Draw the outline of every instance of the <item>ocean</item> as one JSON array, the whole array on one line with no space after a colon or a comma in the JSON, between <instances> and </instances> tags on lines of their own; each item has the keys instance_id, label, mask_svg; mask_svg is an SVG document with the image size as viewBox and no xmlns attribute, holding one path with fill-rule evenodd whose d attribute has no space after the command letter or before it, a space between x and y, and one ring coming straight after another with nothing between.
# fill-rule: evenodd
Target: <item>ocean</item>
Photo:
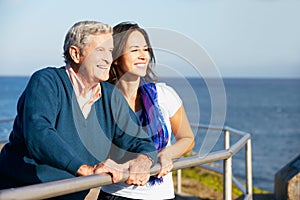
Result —
<instances>
[{"instance_id":1,"label":"ocean","mask_svg":"<svg viewBox=\"0 0 300 200\"><path fill-rule=\"evenodd\" d=\"M211 124L213 118L220 119L224 118L224 122L220 125L228 126L251 134L253 155L252 163L253 171L253 186L273 192L274 182L275 173L300 153L300 79L266 79L226 78L222 79L224 88L220 89L221 85L217 84L213 81L196 78L162 78L162 80L173 87L182 99L187 114L191 123ZM15 117L17 101L28 81L30 77L0 77L0 93L2 94L0 98L0 121ZM243 181L245 173L244 158L244 148L233 157L233 174ZM12 122L0 123L0 140L7 140L12 127ZM204 137L201 133L196 131L196 144L194 150L195 152L199 151L203 145ZM222 136L220 136L211 151L222 148ZM225 94L221 94L223 90ZM221 163L215 163L221 165Z\"/></svg>"}]
</instances>

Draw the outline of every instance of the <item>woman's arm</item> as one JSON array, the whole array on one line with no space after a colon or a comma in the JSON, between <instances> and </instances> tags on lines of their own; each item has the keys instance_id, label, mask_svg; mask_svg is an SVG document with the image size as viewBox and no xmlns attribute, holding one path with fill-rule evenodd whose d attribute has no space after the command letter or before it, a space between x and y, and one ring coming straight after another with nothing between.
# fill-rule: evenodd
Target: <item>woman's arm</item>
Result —
<instances>
[{"instance_id":1,"label":"woman's arm","mask_svg":"<svg viewBox=\"0 0 300 200\"><path fill-rule=\"evenodd\" d=\"M185 111L183 105L181 105L179 109L177 111L170 119L171 127L173 132L176 139L176 143L162 150L158 155L159 160L162 166L162 168L159 174L158 175L159 177L165 175L173 168L172 159L178 158L185 154L186 153L192 150L194 146L194 135L191 128Z\"/></svg>"}]
</instances>

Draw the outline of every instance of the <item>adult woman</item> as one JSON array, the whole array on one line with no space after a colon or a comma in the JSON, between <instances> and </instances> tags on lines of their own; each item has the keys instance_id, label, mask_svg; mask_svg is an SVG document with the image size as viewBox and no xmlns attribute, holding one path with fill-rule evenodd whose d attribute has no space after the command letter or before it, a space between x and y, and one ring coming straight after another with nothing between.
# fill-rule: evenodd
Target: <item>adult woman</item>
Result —
<instances>
[{"instance_id":1,"label":"adult woman","mask_svg":"<svg viewBox=\"0 0 300 200\"><path fill-rule=\"evenodd\" d=\"M136 24L124 22L115 26L113 30L114 35L114 45L113 56L114 60L111 68L109 81L117 87L127 100L131 108L138 116L142 125L153 141L159 153L158 158L162 167L157 176L151 177L148 183L144 186L132 186L120 183L102 187L100 195L101 199L137 199L174 199L174 193L171 170L173 166L172 160L181 156L192 149L194 145L194 137L191 129L181 100L175 91L170 87L163 83L157 83L157 77L153 70L155 59L147 33ZM172 131L176 139L176 143L171 145L170 140Z\"/></svg>"}]
</instances>

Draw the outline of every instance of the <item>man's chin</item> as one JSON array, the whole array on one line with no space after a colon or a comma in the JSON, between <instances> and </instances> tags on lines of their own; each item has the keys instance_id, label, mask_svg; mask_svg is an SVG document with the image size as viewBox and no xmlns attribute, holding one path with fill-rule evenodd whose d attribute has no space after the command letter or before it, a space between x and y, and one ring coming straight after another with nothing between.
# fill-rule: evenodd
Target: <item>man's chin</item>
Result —
<instances>
[{"instance_id":1,"label":"man's chin","mask_svg":"<svg viewBox=\"0 0 300 200\"><path fill-rule=\"evenodd\" d=\"M108 80L109 78L109 76L105 76L107 77L99 77L98 81L99 79L99 82L103 82Z\"/></svg>"}]
</instances>

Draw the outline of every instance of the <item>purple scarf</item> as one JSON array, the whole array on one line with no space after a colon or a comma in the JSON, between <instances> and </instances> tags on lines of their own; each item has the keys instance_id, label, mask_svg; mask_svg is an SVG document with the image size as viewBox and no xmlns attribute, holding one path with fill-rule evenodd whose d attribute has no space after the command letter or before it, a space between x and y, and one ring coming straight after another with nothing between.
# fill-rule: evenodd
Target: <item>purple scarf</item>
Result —
<instances>
[{"instance_id":1,"label":"purple scarf","mask_svg":"<svg viewBox=\"0 0 300 200\"><path fill-rule=\"evenodd\" d=\"M141 79L140 87L138 91L141 96L144 108L141 113L140 117L140 121L145 130L151 138L157 150L160 151L166 147L168 143L169 137L168 131L158 103L156 84L147 82L143 79ZM155 183L159 183L163 182L162 177L158 178L152 175L149 180L151 186L155 184Z\"/></svg>"}]
</instances>

